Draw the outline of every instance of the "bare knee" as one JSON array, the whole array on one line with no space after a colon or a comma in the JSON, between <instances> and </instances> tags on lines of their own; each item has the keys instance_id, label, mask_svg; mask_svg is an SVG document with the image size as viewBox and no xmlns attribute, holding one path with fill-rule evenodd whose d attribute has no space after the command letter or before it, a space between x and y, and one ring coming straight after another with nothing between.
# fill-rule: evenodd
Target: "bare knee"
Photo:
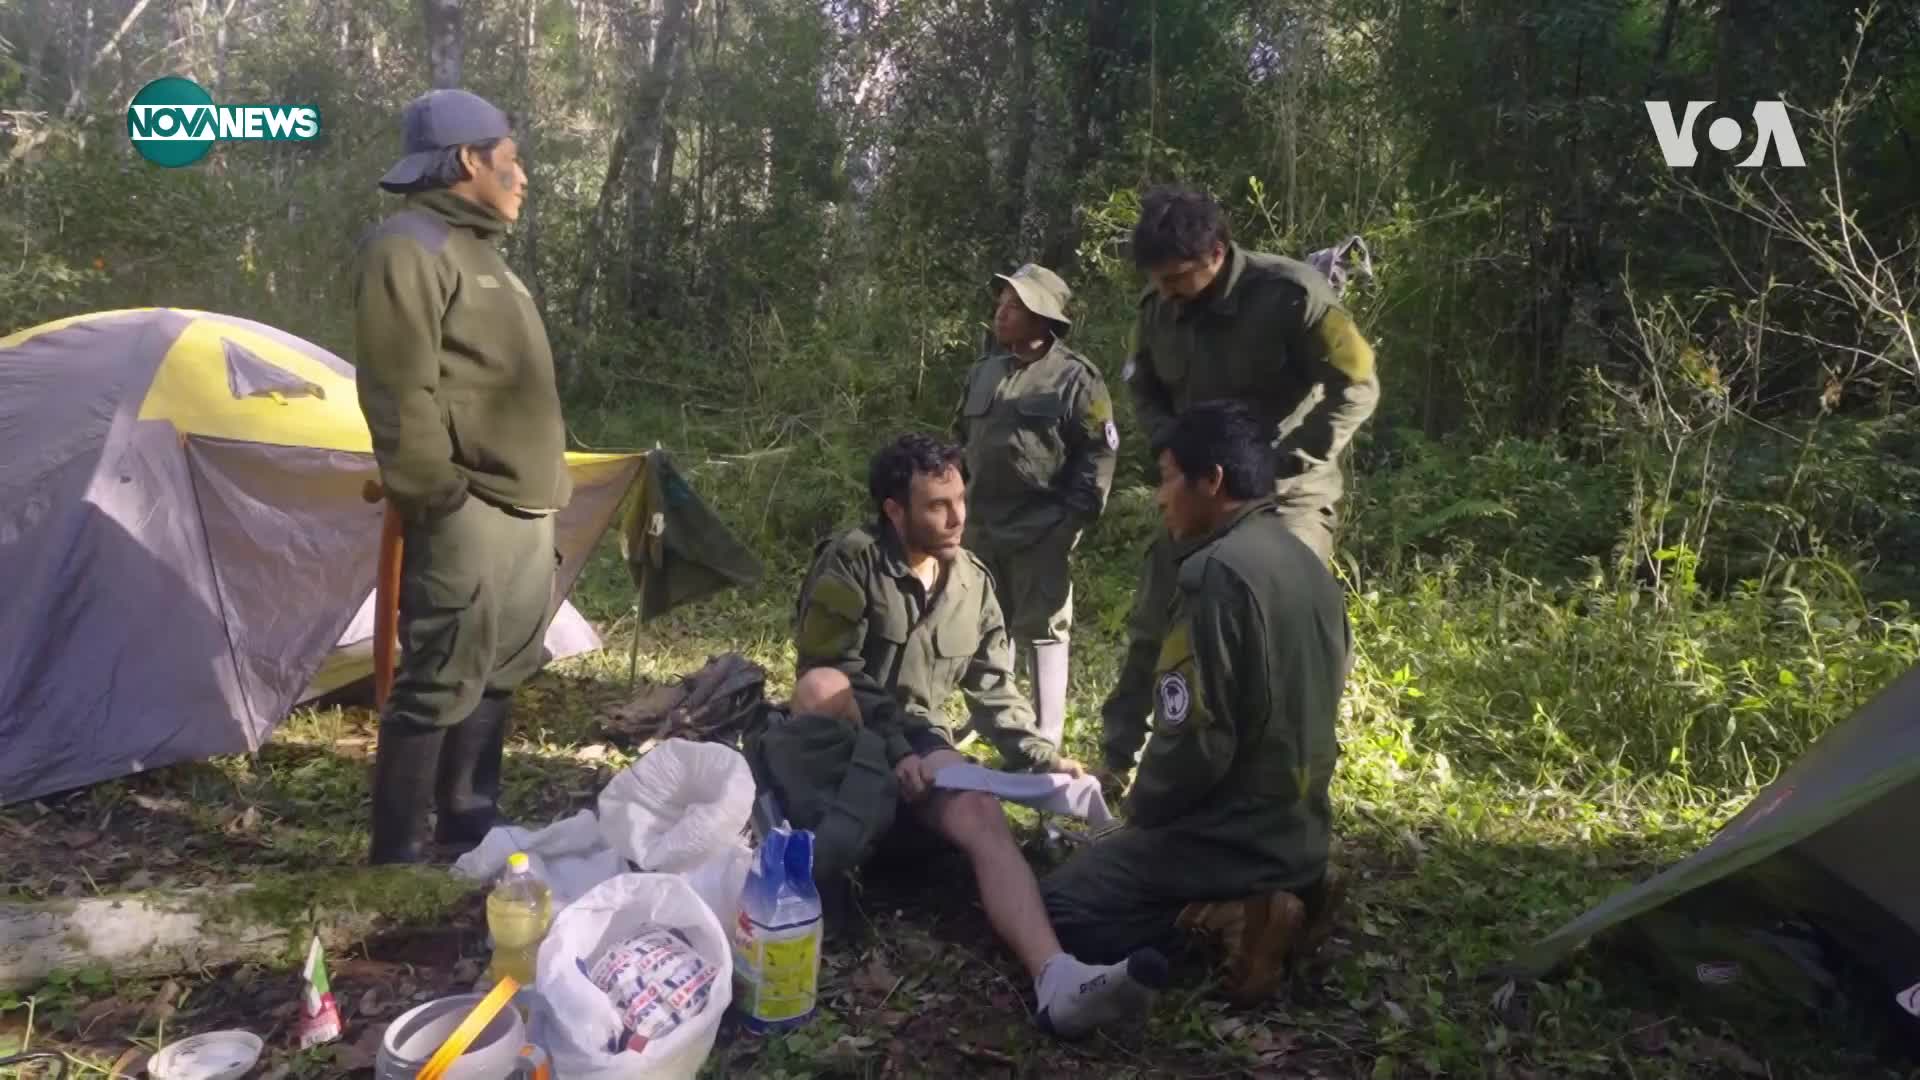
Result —
<instances>
[{"instance_id":1,"label":"bare knee","mask_svg":"<svg viewBox=\"0 0 1920 1080\"><path fill-rule=\"evenodd\" d=\"M1000 802L993 795L976 791L943 792L938 814L940 827L949 839L964 850L973 851L982 847L1012 843L1012 832Z\"/></svg>"},{"instance_id":2,"label":"bare knee","mask_svg":"<svg viewBox=\"0 0 1920 1080\"><path fill-rule=\"evenodd\" d=\"M790 704L793 713L826 716L841 719L856 727L860 726L861 720L848 677L837 669L821 667L809 670L798 678Z\"/></svg>"}]
</instances>

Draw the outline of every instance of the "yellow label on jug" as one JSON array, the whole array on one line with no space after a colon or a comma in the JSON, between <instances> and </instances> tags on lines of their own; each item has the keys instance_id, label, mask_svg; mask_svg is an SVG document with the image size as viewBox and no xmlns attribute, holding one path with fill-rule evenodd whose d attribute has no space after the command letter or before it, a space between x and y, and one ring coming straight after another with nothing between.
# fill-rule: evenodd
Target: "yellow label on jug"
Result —
<instances>
[{"instance_id":1,"label":"yellow label on jug","mask_svg":"<svg viewBox=\"0 0 1920 1080\"><path fill-rule=\"evenodd\" d=\"M797 936L776 938L755 935L752 967L758 975L758 985L753 996L750 1015L761 1021L779 1021L805 1015L815 1007L821 938L819 922L814 922Z\"/></svg>"}]
</instances>

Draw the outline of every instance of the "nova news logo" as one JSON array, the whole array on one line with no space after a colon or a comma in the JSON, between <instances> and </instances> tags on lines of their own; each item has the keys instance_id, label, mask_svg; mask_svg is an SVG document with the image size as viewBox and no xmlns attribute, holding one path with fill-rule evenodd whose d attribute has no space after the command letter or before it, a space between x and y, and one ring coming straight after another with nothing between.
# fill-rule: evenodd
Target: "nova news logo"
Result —
<instances>
[{"instance_id":1,"label":"nova news logo","mask_svg":"<svg viewBox=\"0 0 1920 1080\"><path fill-rule=\"evenodd\" d=\"M1784 101L1756 101L1751 114L1756 136L1754 149L1738 166L1755 167L1765 163L1769 147L1773 148L1776 163L1788 167L1805 167L1805 162L1790 122ZM1671 103L1662 101L1646 101L1645 105L1666 163L1671 168L1692 167L1700 155L1694 136L1695 121L1712 101L1688 101L1682 119L1676 124ZM1708 126L1708 142L1719 151L1730 152L1742 145L1746 138L1746 130L1739 120L1730 116L1720 116Z\"/></svg>"},{"instance_id":2,"label":"nova news logo","mask_svg":"<svg viewBox=\"0 0 1920 1080\"><path fill-rule=\"evenodd\" d=\"M209 94L193 80L169 75L150 82L135 95L127 109L128 136L139 153L150 162L168 168L184 167L203 158L216 140L239 141L307 141L319 136L321 125L319 109L306 105L216 105Z\"/></svg>"}]
</instances>

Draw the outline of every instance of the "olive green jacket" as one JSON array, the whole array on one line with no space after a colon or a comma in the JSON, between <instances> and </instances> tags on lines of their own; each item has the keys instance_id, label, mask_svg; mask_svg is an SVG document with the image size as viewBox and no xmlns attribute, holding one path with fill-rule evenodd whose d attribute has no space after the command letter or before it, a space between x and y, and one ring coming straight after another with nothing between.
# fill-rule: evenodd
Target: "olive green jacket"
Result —
<instances>
[{"instance_id":1,"label":"olive green jacket","mask_svg":"<svg viewBox=\"0 0 1920 1080\"><path fill-rule=\"evenodd\" d=\"M507 223L488 209L443 189L410 196L404 209L372 228L360 245L353 284L356 309L354 358L358 394L388 497L406 518L418 521L450 513L472 493L497 506L550 512L568 505L572 483L565 464L565 433L549 342L536 304L528 288L507 266L495 244Z\"/></svg>"},{"instance_id":2,"label":"olive green jacket","mask_svg":"<svg viewBox=\"0 0 1920 1080\"><path fill-rule=\"evenodd\" d=\"M1325 861L1331 818L1328 790L1338 753L1335 729L1351 637L1341 588L1315 554L1289 532L1273 500L1258 500L1241 508L1205 541L1189 548L1180 561L1174 617L1157 658L1153 726L1126 803L1134 826L1192 838L1192 850L1213 859L1257 861L1275 868L1274 880L1310 880Z\"/></svg>"},{"instance_id":3,"label":"olive green jacket","mask_svg":"<svg viewBox=\"0 0 1920 1080\"><path fill-rule=\"evenodd\" d=\"M984 357L971 369L961 403L958 432L968 463L969 532L1000 548L1036 545L1061 525L1078 533L1100 517L1112 487L1119 440L1110 394L1099 371L1081 355L1057 342L1043 355L1024 366L1015 355L1002 351Z\"/></svg>"},{"instance_id":4,"label":"olive green jacket","mask_svg":"<svg viewBox=\"0 0 1920 1080\"><path fill-rule=\"evenodd\" d=\"M902 548L891 527L860 526L824 543L803 586L796 610L796 675L821 666L836 668L848 676L865 726L885 738L889 766L912 753L906 731L933 728L950 744L956 743L954 726L945 719L943 706L957 689L968 703L971 725L994 744L1011 768L1049 770L1057 758L1057 748L1037 731L1032 709L1013 681L1011 644L989 574L976 556L964 551L945 569L945 580L929 598L907 565Z\"/></svg>"},{"instance_id":5,"label":"olive green jacket","mask_svg":"<svg viewBox=\"0 0 1920 1080\"><path fill-rule=\"evenodd\" d=\"M743 739L743 751L761 792L772 791L792 826L815 832L814 874L822 883L860 866L894 822L899 797L896 780L886 760L883 740L873 731L852 728L838 719L769 709Z\"/></svg>"},{"instance_id":6,"label":"olive green jacket","mask_svg":"<svg viewBox=\"0 0 1920 1080\"><path fill-rule=\"evenodd\" d=\"M1123 375L1149 439L1157 440L1189 405L1213 399L1234 399L1247 404L1275 430L1276 495L1293 505L1331 505L1340 499L1344 485L1336 458L1377 406L1379 387L1372 350L1334 294L1326 278L1305 262L1230 246L1228 261L1208 291L1192 302L1162 299L1151 289L1142 295L1133 351Z\"/></svg>"}]
</instances>

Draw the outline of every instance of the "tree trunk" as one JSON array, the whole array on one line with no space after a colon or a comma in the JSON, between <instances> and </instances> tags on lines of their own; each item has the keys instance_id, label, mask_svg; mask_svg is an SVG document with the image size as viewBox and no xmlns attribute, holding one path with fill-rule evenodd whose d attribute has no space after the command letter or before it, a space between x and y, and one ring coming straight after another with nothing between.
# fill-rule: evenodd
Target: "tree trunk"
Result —
<instances>
[{"instance_id":1,"label":"tree trunk","mask_svg":"<svg viewBox=\"0 0 1920 1080\"><path fill-rule=\"evenodd\" d=\"M1074 267L1079 231L1071 213L1072 186L1083 182L1089 170L1098 157L1102 142L1102 94L1124 33L1125 0L1092 0L1089 6L1086 36L1086 54L1071 91L1069 103L1070 129L1065 175L1067 206L1053 216L1053 233L1045 255L1048 265L1064 273Z\"/></svg>"},{"instance_id":2,"label":"tree trunk","mask_svg":"<svg viewBox=\"0 0 1920 1080\"><path fill-rule=\"evenodd\" d=\"M461 86L464 42L462 0L422 0L426 31L432 87L436 89L457 88Z\"/></svg>"},{"instance_id":3,"label":"tree trunk","mask_svg":"<svg viewBox=\"0 0 1920 1080\"><path fill-rule=\"evenodd\" d=\"M305 932L246 914L245 898L253 886L241 885L163 892L28 903L0 902L0 991L32 989L57 973L103 966L120 979L166 976L239 961L277 961L304 944ZM324 948L339 949L370 934L380 921L376 914L344 907L318 912L318 931Z\"/></svg>"},{"instance_id":4,"label":"tree trunk","mask_svg":"<svg viewBox=\"0 0 1920 1080\"><path fill-rule=\"evenodd\" d=\"M213 76L214 86L212 94L216 102L225 102L225 80L229 50L229 27L231 20L241 14L241 0L225 0L215 31L213 66Z\"/></svg>"},{"instance_id":5,"label":"tree trunk","mask_svg":"<svg viewBox=\"0 0 1920 1080\"><path fill-rule=\"evenodd\" d=\"M610 151L607 169L586 240L586 250L574 306L574 326L585 330L592 315L593 299L598 283L605 250L605 238L609 230L613 202L619 190L627 158L628 131L624 128L617 133Z\"/></svg>"},{"instance_id":6,"label":"tree trunk","mask_svg":"<svg viewBox=\"0 0 1920 1080\"><path fill-rule=\"evenodd\" d=\"M537 159L536 144L538 136L535 118L541 114L533 99L534 87L530 74L537 59L537 3L533 0L522 0L522 18L519 59L516 72L518 106L521 111L520 128L516 135L521 157L530 160ZM530 183L530 190L515 230L518 248L517 259L543 317L547 315L546 293L539 267L539 210L545 194L539 187Z\"/></svg>"},{"instance_id":7,"label":"tree trunk","mask_svg":"<svg viewBox=\"0 0 1920 1080\"><path fill-rule=\"evenodd\" d=\"M1652 100L1660 89L1664 74L1670 55L1678 19L1680 0L1667 0L1654 57L1643 98Z\"/></svg>"},{"instance_id":8,"label":"tree trunk","mask_svg":"<svg viewBox=\"0 0 1920 1080\"><path fill-rule=\"evenodd\" d=\"M1003 197L1005 201L1003 213L1008 242L1018 246L1023 221L1026 215L1026 200L1037 119L1037 106L1035 90L1034 17L1032 0L1013 0L1012 21L1012 71L1010 95L1013 128L1006 165Z\"/></svg>"},{"instance_id":9,"label":"tree trunk","mask_svg":"<svg viewBox=\"0 0 1920 1080\"><path fill-rule=\"evenodd\" d=\"M64 115L70 118L77 114L84 102L87 84L94 69L117 51L121 40L149 5L150 0L137 0L109 38L91 57L84 56L91 43L93 22L93 7L86 8L85 33L83 39L82 60L83 66L72 74L71 94L65 106Z\"/></svg>"},{"instance_id":10,"label":"tree trunk","mask_svg":"<svg viewBox=\"0 0 1920 1080\"><path fill-rule=\"evenodd\" d=\"M644 257L647 235L653 226L652 213L657 158L676 58L690 16L698 17L698 0L665 0L659 25L655 28L652 61L639 84L629 122L627 151L633 160L629 175L629 231L627 251L626 300L629 311L637 311L641 298L637 291L639 263Z\"/></svg>"}]
</instances>

